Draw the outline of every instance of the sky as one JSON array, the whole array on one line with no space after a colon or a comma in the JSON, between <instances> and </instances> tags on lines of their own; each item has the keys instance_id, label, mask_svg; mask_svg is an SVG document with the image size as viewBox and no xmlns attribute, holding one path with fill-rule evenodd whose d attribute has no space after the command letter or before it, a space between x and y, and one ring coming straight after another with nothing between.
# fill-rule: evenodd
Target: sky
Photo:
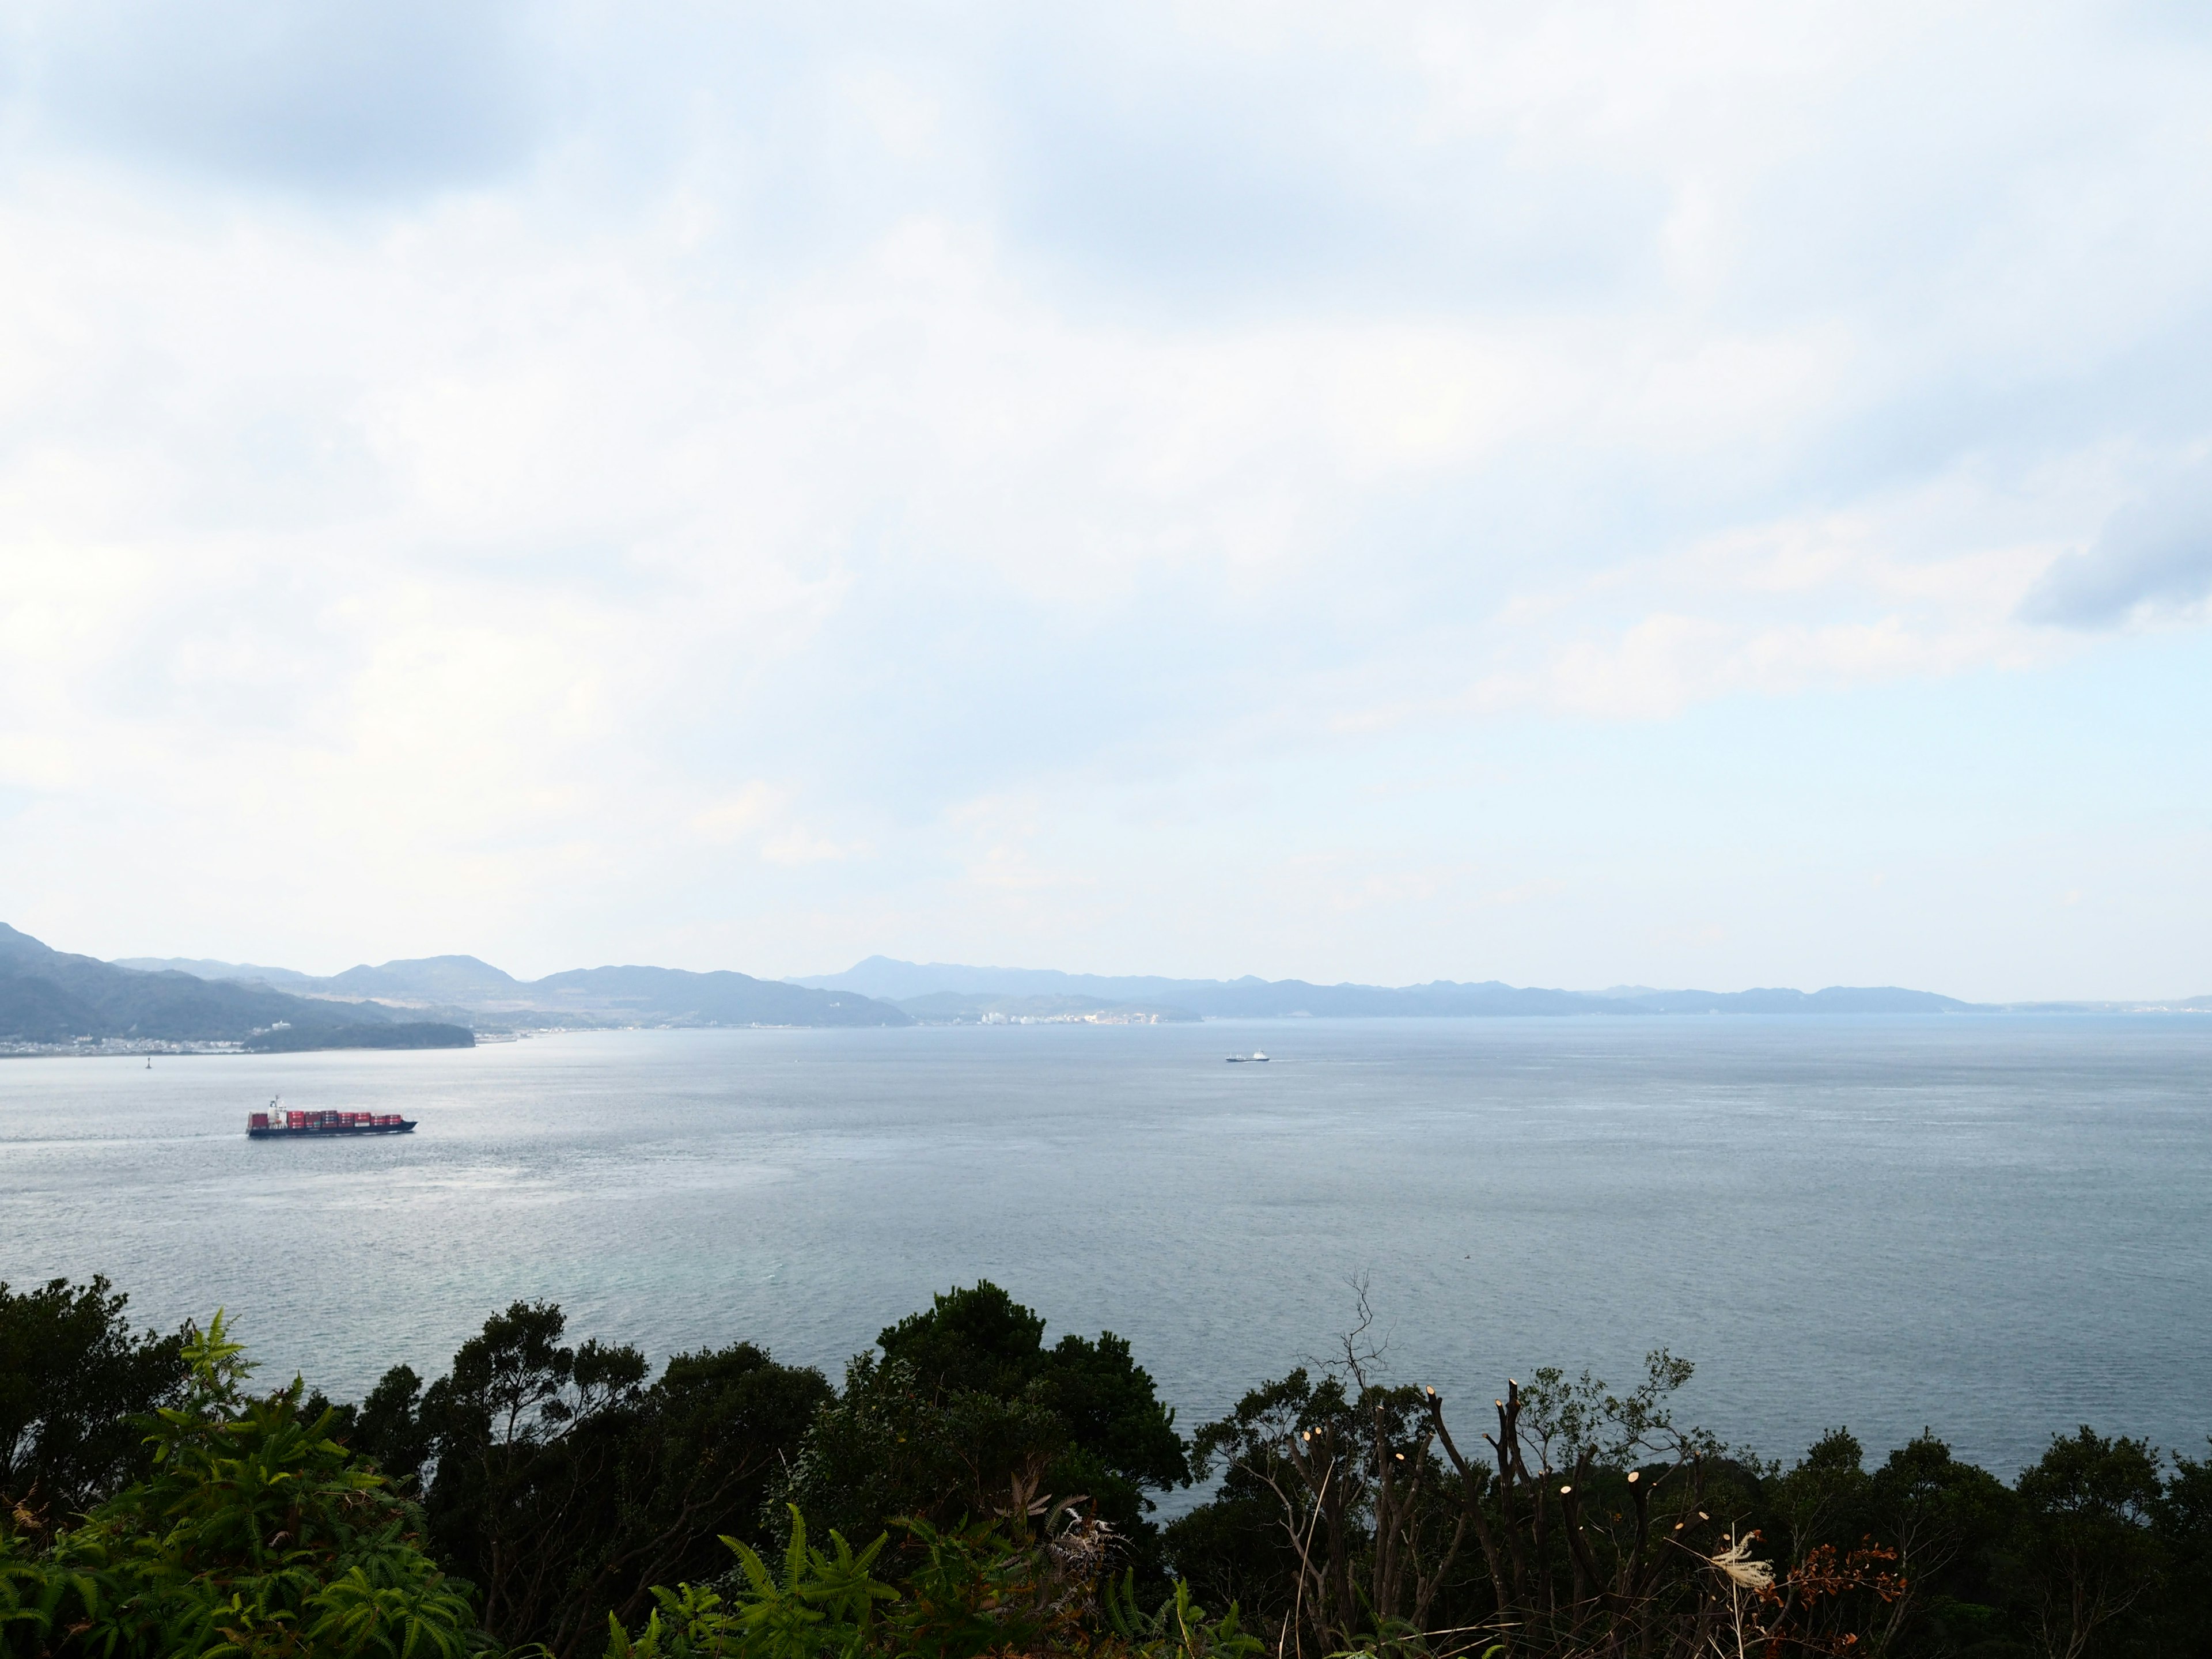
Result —
<instances>
[{"instance_id":1,"label":"sky","mask_svg":"<svg viewBox=\"0 0 2212 1659\"><path fill-rule=\"evenodd\" d=\"M1978 999L2212 993L2212 10L2190 3L1500 3L736 6L14 0L0 6L0 919L76 951L226 957L309 969L463 951L525 975L617 961L777 975L836 971L865 955L1181 975L1613 986L1907 984Z\"/></svg>"}]
</instances>

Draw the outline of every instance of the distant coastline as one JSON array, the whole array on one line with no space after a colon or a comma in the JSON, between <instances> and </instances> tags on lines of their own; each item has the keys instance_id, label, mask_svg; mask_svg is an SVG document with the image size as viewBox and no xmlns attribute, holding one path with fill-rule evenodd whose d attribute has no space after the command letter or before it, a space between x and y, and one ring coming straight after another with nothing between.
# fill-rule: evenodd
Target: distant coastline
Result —
<instances>
[{"instance_id":1,"label":"distant coastline","mask_svg":"<svg viewBox=\"0 0 2212 1659\"><path fill-rule=\"evenodd\" d=\"M698 973L647 966L613 966L574 970L525 983L472 957L446 957L361 967L324 979L287 969L207 961L132 958L113 963L66 952L0 923L0 1055L292 1052L337 1048L458 1048L531 1028L600 1029L639 1026L904 1026L915 1022L897 1006L848 992L809 988L726 971Z\"/></svg>"},{"instance_id":2,"label":"distant coastline","mask_svg":"<svg viewBox=\"0 0 2212 1659\"><path fill-rule=\"evenodd\" d=\"M1731 992L1625 986L1592 992L1449 980L1395 987L1244 977L1231 981L1087 975L1046 969L912 963L874 955L839 974L782 980L633 964L572 969L525 981L471 955L400 959L320 977L286 968L199 958L128 957L109 962L65 952L0 924L0 1056L292 1053L334 1048L460 1048L544 1030L895 1027L913 1025L1158 1024L1218 1019L1420 1018L2212 1013L2212 995L2144 1001L1978 1004L1907 987L1765 988Z\"/></svg>"},{"instance_id":3,"label":"distant coastline","mask_svg":"<svg viewBox=\"0 0 2212 1659\"><path fill-rule=\"evenodd\" d=\"M464 1026L434 1022L396 1022L388 1024L300 1030L290 1027L255 1034L242 1045L244 1053L260 1054L354 1049L401 1050L466 1048L477 1046L474 1032Z\"/></svg>"},{"instance_id":4,"label":"distant coastline","mask_svg":"<svg viewBox=\"0 0 2212 1659\"><path fill-rule=\"evenodd\" d=\"M794 978L797 986L855 993L894 1003L918 1018L947 1019L963 1005L1170 1009L1183 1018L1251 1018L1618 1015L1883 1014L2212 1012L2212 995L2154 1001L1974 1003L1923 990L1895 987L1831 987L1809 993L1790 988L1757 988L1735 992L1626 987L1592 992L1443 981L1399 987L1240 978L1231 981L1085 975L1048 969L911 963L875 955L840 974Z\"/></svg>"}]
</instances>

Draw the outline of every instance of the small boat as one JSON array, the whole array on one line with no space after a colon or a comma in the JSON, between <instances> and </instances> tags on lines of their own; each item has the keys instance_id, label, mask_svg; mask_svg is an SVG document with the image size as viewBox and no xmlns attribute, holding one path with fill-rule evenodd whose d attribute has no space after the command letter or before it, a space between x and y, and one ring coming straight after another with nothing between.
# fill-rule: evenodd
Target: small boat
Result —
<instances>
[{"instance_id":1,"label":"small boat","mask_svg":"<svg viewBox=\"0 0 2212 1659\"><path fill-rule=\"evenodd\" d=\"M1226 1063L1267 1063L1269 1058L1264 1052L1255 1049L1250 1055L1233 1054L1226 1057Z\"/></svg>"}]
</instances>

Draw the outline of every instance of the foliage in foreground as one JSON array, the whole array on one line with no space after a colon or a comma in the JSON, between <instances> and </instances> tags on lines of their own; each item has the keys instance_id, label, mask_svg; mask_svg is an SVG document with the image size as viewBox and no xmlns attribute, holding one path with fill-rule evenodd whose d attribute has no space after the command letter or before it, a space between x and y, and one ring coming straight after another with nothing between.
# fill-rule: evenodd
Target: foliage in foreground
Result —
<instances>
[{"instance_id":1,"label":"foliage in foreground","mask_svg":"<svg viewBox=\"0 0 2212 1659\"><path fill-rule=\"evenodd\" d=\"M728 1558L717 1539L732 1534L755 1540L774 1481L831 1389L816 1370L780 1365L752 1344L675 1357L649 1386L646 1358L633 1346L564 1343L564 1316L550 1304L516 1303L461 1346L447 1375L425 1387L410 1368L394 1368L368 1395L345 1437L392 1475L416 1483L441 1559L478 1587L480 1619L503 1642L543 1642L558 1654L577 1653L600 1637L610 1610L626 1620L644 1616L654 1586L719 1571Z\"/></svg>"},{"instance_id":2,"label":"foliage in foreground","mask_svg":"<svg viewBox=\"0 0 2212 1659\"><path fill-rule=\"evenodd\" d=\"M1253 1659L1263 1644L1240 1630L1237 1611L1211 1618L1182 1583L1155 1613L1143 1613L1133 1595L1133 1572L1116 1581L1104 1571L1109 1534L1103 1522L1056 1505L1034 1531L1024 1522L985 1522L945 1531L915 1517L899 1523L915 1549L915 1566L896 1588L872 1577L889 1534L856 1553L835 1529L827 1552L811 1545L805 1522L794 1508L781 1573L733 1540L742 1574L726 1594L694 1585L654 1592L660 1606L635 1635L612 1625L607 1659L842 1659L850 1655L912 1656L914 1659L978 1659L988 1654L1071 1652L1142 1659Z\"/></svg>"},{"instance_id":3,"label":"foliage in foreground","mask_svg":"<svg viewBox=\"0 0 2212 1659\"><path fill-rule=\"evenodd\" d=\"M1437 1390L1393 1382L1355 1328L1336 1363L1261 1384L1186 1445L1117 1339L1042 1343L1042 1322L989 1285L940 1297L851 1369L843 1393L746 1345L676 1358L653 1382L635 1350L566 1343L558 1309L521 1303L487 1323L431 1385L397 1370L359 1407L331 1407L301 1385L259 1394L222 1321L158 1340L130 1333L120 1298L100 1282L0 1296L0 1655L453 1656L919 1659L1048 1653L1102 1659L1424 1659L1622 1658L2183 1659L2212 1656L2212 1466L2081 1428L2008 1486L1924 1434L1871 1468L1857 1440L1838 1429L1788 1470L1732 1453L1673 1413L1688 1364L1662 1352L1629 1390L1546 1370L1506 1387L1475 1431ZM1158 1534L1143 1524L1145 1494L1181 1478L1188 1453L1216 1492Z\"/></svg>"},{"instance_id":4,"label":"foliage in foreground","mask_svg":"<svg viewBox=\"0 0 2212 1659\"><path fill-rule=\"evenodd\" d=\"M474 1624L466 1588L442 1574L422 1547L421 1516L375 1471L330 1437L334 1413L303 1416L301 1383L259 1397L246 1392L250 1367L218 1316L180 1346L188 1379L181 1403L160 1408L148 1428L153 1469L74 1525L45 1536L45 1516L20 1504L0 1529L0 1642L8 1652L253 1659L297 1654L385 1659L454 1659L472 1647Z\"/></svg>"},{"instance_id":5,"label":"foliage in foreground","mask_svg":"<svg viewBox=\"0 0 2212 1659\"><path fill-rule=\"evenodd\" d=\"M95 1277L88 1285L73 1286L65 1279L15 1293L0 1280L0 1496L64 1514L78 1514L147 1470L149 1453L137 1419L179 1399L186 1379L182 1335L132 1332L125 1316L128 1297L114 1292L106 1278Z\"/></svg>"}]
</instances>

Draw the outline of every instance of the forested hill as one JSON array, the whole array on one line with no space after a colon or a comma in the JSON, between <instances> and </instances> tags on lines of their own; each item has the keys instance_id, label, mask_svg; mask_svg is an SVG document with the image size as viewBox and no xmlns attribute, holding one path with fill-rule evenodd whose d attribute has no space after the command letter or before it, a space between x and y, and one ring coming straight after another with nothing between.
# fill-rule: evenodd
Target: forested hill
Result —
<instances>
[{"instance_id":1,"label":"forested hill","mask_svg":"<svg viewBox=\"0 0 2212 1659\"><path fill-rule=\"evenodd\" d=\"M80 1038L234 1042L282 1026L289 1030L256 1047L411 1046L463 1044L468 1031L452 1022L488 1017L491 1025L567 1019L587 1024L892 1026L913 1023L901 1009L855 993L804 988L728 971L701 973L645 966L611 966L574 970L524 982L473 957L451 956L364 965L325 979L281 969L247 969L204 959L137 959L118 963L58 951L34 938L0 923L0 1042L68 1043ZM416 1035L381 1040L372 1028L398 1022ZM307 995L276 988L268 979L277 977Z\"/></svg>"},{"instance_id":2,"label":"forested hill","mask_svg":"<svg viewBox=\"0 0 2212 1659\"><path fill-rule=\"evenodd\" d=\"M902 1025L913 1023L909 1016L896 1007L858 994L809 988L726 970L702 973L645 966L610 966L554 974L517 988L534 1006L629 1015L644 1024L828 1025Z\"/></svg>"},{"instance_id":3,"label":"forested hill","mask_svg":"<svg viewBox=\"0 0 2212 1659\"><path fill-rule=\"evenodd\" d=\"M1931 993L1898 988L1832 988L1811 993L1780 988L1726 993L1651 990L1633 987L1601 994L1444 981L1395 988L1345 983L1322 986L1296 980L1271 981L1251 976L1229 981L1070 974L1057 970L907 963L877 955L840 974L799 978L792 983L904 1002L944 994L991 997L1079 997L1125 1003L1165 1004L1212 1018L1237 1018L1728 1013L1931 1013L1966 1012L1972 1005Z\"/></svg>"},{"instance_id":4,"label":"forested hill","mask_svg":"<svg viewBox=\"0 0 2212 1659\"><path fill-rule=\"evenodd\" d=\"M253 984L204 980L180 971L141 971L52 949L27 934L0 923L0 1041L45 1043L68 1042L80 1037L182 1041L238 1041L283 1023L303 1033L384 1023L392 1018L390 1012L373 1003L310 1000Z\"/></svg>"},{"instance_id":5,"label":"forested hill","mask_svg":"<svg viewBox=\"0 0 2212 1659\"><path fill-rule=\"evenodd\" d=\"M377 998L404 1018L472 1017L483 1030L487 1024L894 1026L912 1024L910 1017L896 1006L848 990L813 988L727 970L702 972L636 965L611 965L558 972L534 981L520 980L472 955L446 955L359 965L322 978L288 969L229 963L204 958L125 958L117 968L179 971L204 981L279 987L319 997Z\"/></svg>"},{"instance_id":6,"label":"forested hill","mask_svg":"<svg viewBox=\"0 0 2212 1659\"><path fill-rule=\"evenodd\" d=\"M271 994L281 990L320 1000L374 998L404 1018L471 1019L478 1024L878 1026L982 1018L987 1012L1028 1018L1092 1013L1110 1017L1237 1018L1611 1015L1957 1013L1977 1006L1933 993L1896 987L1755 989L1731 992L1619 987L1601 993L1449 980L1395 987L1243 977L1231 981L1077 974L1044 969L908 963L876 955L841 974L770 981L730 970L702 972L635 964L573 969L524 981L475 956L453 954L362 964L329 976L200 958L125 958L107 967Z\"/></svg>"}]
</instances>

